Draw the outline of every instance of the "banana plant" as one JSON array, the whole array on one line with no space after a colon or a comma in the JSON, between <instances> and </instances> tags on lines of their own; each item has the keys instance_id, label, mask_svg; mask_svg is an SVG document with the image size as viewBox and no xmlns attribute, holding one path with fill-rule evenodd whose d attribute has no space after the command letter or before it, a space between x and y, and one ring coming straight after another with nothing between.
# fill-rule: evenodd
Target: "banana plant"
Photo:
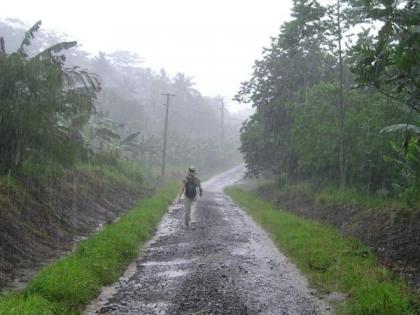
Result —
<instances>
[{"instance_id":1,"label":"banana plant","mask_svg":"<svg viewBox=\"0 0 420 315\"><path fill-rule=\"evenodd\" d=\"M400 124L394 124L383 128L380 132L381 134L394 133L400 133L404 135L404 142L403 146L406 154L408 153L410 143L413 138L414 140L413 145L420 145L420 125L416 125L408 123L404 123ZM410 112L410 114L414 114L414 120L416 124L419 121L420 115L416 113Z\"/></svg>"},{"instance_id":2,"label":"banana plant","mask_svg":"<svg viewBox=\"0 0 420 315\"><path fill-rule=\"evenodd\" d=\"M2 106L0 106L0 132L2 136L0 140L0 172L20 172L26 160L36 160L51 159L63 165L69 165L76 161L83 146L82 141L77 138L78 129L82 124L79 120L85 121L95 111L94 100L101 87L98 77L85 70L78 68L66 68L64 64L65 58L63 51L75 46L77 42L62 42L52 46L32 57L28 54L28 49L41 25L40 20L26 32L20 46L16 52L10 54L0 53L0 91Z\"/></svg>"},{"instance_id":3,"label":"banana plant","mask_svg":"<svg viewBox=\"0 0 420 315\"><path fill-rule=\"evenodd\" d=\"M408 124L396 124L385 127L381 131L382 134L391 133L402 133L404 136L403 148L391 143L393 150L397 157L384 156L385 160L386 161L395 165L401 170L402 177L404 180L400 189L401 191L401 197L405 198L408 202L419 199L420 189L420 126L406 123Z\"/></svg>"},{"instance_id":4,"label":"banana plant","mask_svg":"<svg viewBox=\"0 0 420 315\"><path fill-rule=\"evenodd\" d=\"M420 137L420 126L418 126L410 124L396 124L385 127L381 131L381 133L388 133L401 132L408 133L414 135L419 135Z\"/></svg>"},{"instance_id":5,"label":"banana plant","mask_svg":"<svg viewBox=\"0 0 420 315\"><path fill-rule=\"evenodd\" d=\"M102 113L98 113L90 118L88 122L82 130L80 135L84 138L85 145L88 149L96 153L106 153L113 157L123 157L128 158L131 156L135 156L144 149L139 139L141 131L132 132L123 138L116 123L108 116Z\"/></svg>"},{"instance_id":6,"label":"banana plant","mask_svg":"<svg viewBox=\"0 0 420 315\"><path fill-rule=\"evenodd\" d=\"M107 151L115 142L120 140L120 135L118 131L116 123L112 119L101 113L91 116L89 120L83 128L80 133L84 140L86 147L92 151L98 153L103 151Z\"/></svg>"}]
</instances>

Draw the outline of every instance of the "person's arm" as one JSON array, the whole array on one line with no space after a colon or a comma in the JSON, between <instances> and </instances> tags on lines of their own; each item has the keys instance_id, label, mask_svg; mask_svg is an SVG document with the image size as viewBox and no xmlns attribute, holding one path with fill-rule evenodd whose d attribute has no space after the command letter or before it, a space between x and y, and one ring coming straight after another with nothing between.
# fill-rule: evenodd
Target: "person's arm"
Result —
<instances>
[{"instance_id":1,"label":"person's arm","mask_svg":"<svg viewBox=\"0 0 420 315\"><path fill-rule=\"evenodd\" d=\"M178 193L177 198L177 202L179 202L181 197L184 192L185 188L185 184L183 181L182 184Z\"/></svg>"},{"instance_id":2,"label":"person's arm","mask_svg":"<svg viewBox=\"0 0 420 315\"><path fill-rule=\"evenodd\" d=\"M201 183L199 179L197 179L198 183L198 186L200 198L202 196L203 192L201 185Z\"/></svg>"}]
</instances>

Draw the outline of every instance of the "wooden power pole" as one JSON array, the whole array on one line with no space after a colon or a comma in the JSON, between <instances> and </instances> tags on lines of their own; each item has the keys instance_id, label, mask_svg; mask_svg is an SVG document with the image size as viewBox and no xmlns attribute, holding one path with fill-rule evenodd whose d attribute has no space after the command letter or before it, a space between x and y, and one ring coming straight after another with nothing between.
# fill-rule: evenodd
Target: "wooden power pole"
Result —
<instances>
[{"instance_id":1,"label":"wooden power pole","mask_svg":"<svg viewBox=\"0 0 420 315\"><path fill-rule=\"evenodd\" d=\"M6 51L5 46L5 42L3 37L0 37L0 53L4 53L5 55Z\"/></svg>"},{"instance_id":2,"label":"wooden power pole","mask_svg":"<svg viewBox=\"0 0 420 315\"><path fill-rule=\"evenodd\" d=\"M225 107L224 103L224 99L222 98L221 98L221 141L220 143L221 147L221 151L223 151L224 143L224 107Z\"/></svg>"},{"instance_id":3,"label":"wooden power pole","mask_svg":"<svg viewBox=\"0 0 420 315\"><path fill-rule=\"evenodd\" d=\"M165 93L160 94L166 96L166 104L163 105L166 106L165 117L164 131L164 135L163 152L162 157L161 174L161 178L163 182L164 180L165 172L166 154L167 138L168 120L169 108L170 98L171 96L175 96L175 94Z\"/></svg>"}]
</instances>

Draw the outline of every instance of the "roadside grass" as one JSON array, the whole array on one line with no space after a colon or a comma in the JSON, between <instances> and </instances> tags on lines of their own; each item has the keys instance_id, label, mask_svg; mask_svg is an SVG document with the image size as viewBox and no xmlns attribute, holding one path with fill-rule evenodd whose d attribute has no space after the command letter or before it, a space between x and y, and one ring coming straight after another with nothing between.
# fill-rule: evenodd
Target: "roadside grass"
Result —
<instances>
[{"instance_id":1,"label":"roadside grass","mask_svg":"<svg viewBox=\"0 0 420 315\"><path fill-rule=\"evenodd\" d=\"M404 208L408 207L407 202L393 198L382 196L377 195L370 193L362 193L358 190L349 188L344 190L342 190L337 187L326 187L321 190L315 193L315 197L318 203L323 204L333 205L347 204L358 205L362 205L367 207L371 209L382 209L392 207L400 208Z\"/></svg>"},{"instance_id":2,"label":"roadside grass","mask_svg":"<svg viewBox=\"0 0 420 315\"><path fill-rule=\"evenodd\" d=\"M145 164L137 161L116 160L115 162L111 163L100 162L84 163L78 163L75 168L80 171L87 172L98 172L105 175L107 177L125 185L129 187L137 188L140 183L145 185L149 184L149 182L153 176L151 170L149 170Z\"/></svg>"},{"instance_id":3,"label":"roadside grass","mask_svg":"<svg viewBox=\"0 0 420 315\"><path fill-rule=\"evenodd\" d=\"M360 189L349 187L345 189L342 189L337 186L331 185L317 185L311 182L305 181L297 183L278 185L280 184L271 182L262 185L268 187L268 189L272 189L292 196L302 194L314 197L317 203L327 205L335 206L344 204L359 205L367 207L371 209L398 208L406 208L410 206L405 200L394 197L386 196L371 192L363 191Z\"/></svg>"},{"instance_id":4,"label":"roadside grass","mask_svg":"<svg viewBox=\"0 0 420 315\"><path fill-rule=\"evenodd\" d=\"M29 295L25 296L22 294L18 295L14 294L15 295L8 295L0 299L0 315L20 315L24 314L39 315L53 315L57 314L66 315L71 315L76 314L70 312L60 305L56 304L50 302L44 298L38 295Z\"/></svg>"},{"instance_id":5,"label":"roadside grass","mask_svg":"<svg viewBox=\"0 0 420 315\"><path fill-rule=\"evenodd\" d=\"M102 230L89 238L79 243L75 252L42 269L34 279L30 281L25 290L17 294L10 294L0 298L0 315L11 314L27 315L25 314L77 314L91 300L95 298L102 286L108 285L116 281L128 265L138 254L140 246L153 235L154 229L175 195L178 188L176 184L171 183L162 188L156 195L140 202L133 210L122 216L120 220L114 224L105 226Z\"/></svg>"},{"instance_id":6,"label":"roadside grass","mask_svg":"<svg viewBox=\"0 0 420 315\"><path fill-rule=\"evenodd\" d=\"M296 264L308 277L311 285L327 293L332 292L341 292L347 294L348 298L343 302L335 306L337 314L346 315L350 314L365 315L416 315L420 311L415 305L415 297L404 281L385 268L378 265L368 248L355 239L344 237L330 226L302 218L275 208L272 204L261 199L254 193L241 190L237 188L229 188L225 191L262 226L270 235L273 240Z\"/></svg>"}]
</instances>

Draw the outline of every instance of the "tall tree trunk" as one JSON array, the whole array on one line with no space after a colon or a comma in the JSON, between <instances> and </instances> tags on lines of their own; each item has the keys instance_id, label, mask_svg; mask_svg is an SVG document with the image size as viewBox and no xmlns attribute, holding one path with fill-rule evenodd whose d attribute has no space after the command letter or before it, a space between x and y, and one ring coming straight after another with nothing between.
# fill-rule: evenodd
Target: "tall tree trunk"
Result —
<instances>
[{"instance_id":1,"label":"tall tree trunk","mask_svg":"<svg viewBox=\"0 0 420 315\"><path fill-rule=\"evenodd\" d=\"M341 5L340 0L337 0L337 24L338 38L339 70L339 118L340 132L339 155L339 162L340 188L344 189L346 184L345 163L345 156L346 158L345 149L345 138L344 140L345 132L344 128L345 116L344 94L343 63L342 38L341 17Z\"/></svg>"}]
</instances>

